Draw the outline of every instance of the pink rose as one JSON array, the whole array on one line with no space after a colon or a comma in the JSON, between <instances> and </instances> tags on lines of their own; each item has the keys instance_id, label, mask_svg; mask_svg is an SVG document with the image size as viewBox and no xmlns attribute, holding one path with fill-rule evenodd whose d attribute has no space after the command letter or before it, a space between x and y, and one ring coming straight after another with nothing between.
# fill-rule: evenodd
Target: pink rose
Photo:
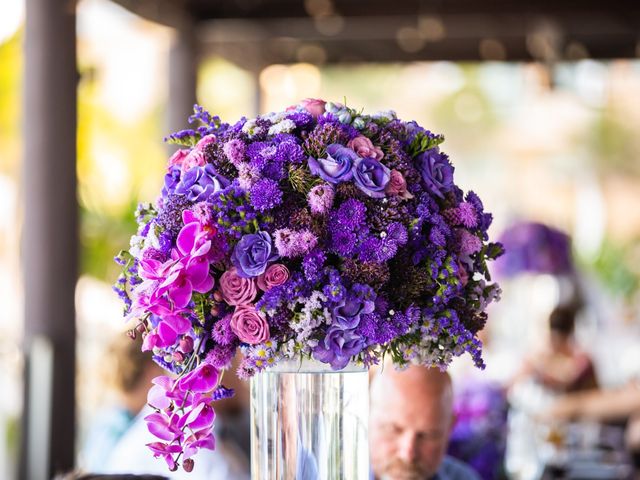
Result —
<instances>
[{"instance_id":1,"label":"pink rose","mask_svg":"<svg viewBox=\"0 0 640 480\"><path fill-rule=\"evenodd\" d=\"M243 278L238 275L236 267L234 267L229 270L224 272L220 278L219 284L222 296L226 303L230 305L242 305L251 303L255 298L257 291L254 278Z\"/></svg>"},{"instance_id":2,"label":"pink rose","mask_svg":"<svg viewBox=\"0 0 640 480\"><path fill-rule=\"evenodd\" d=\"M264 291L267 291L276 286L284 284L288 279L290 275L289 271L285 265L275 263L269 266L264 273L257 277L257 281L258 287Z\"/></svg>"},{"instance_id":3,"label":"pink rose","mask_svg":"<svg viewBox=\"0 0 640 480\"><path fill-rule=\"evenodd\" d=\"M409 199L413 198L413 195L407 191L407 187L405 178L399 171L395 170L391 170L390 179L385 190L387 194L400 196L400 197L405 199Z\"/></svg>"},{"instance_id":4,"label":"pink rose","mask_svg":"<svg viewBox=\"0 0 640 480\"><path fill-rule=\"evenodd\" d=\"M185 157L181 165L181 171L185 172L196 166L203 166L206 164L206 160L205 155L202 151L194 149Z\"/></svg>"},{"instance_id":5,"label":"pink rose","mask_svg":"<svg viewBox=\"0 0 640 480\"><path fill-rule=\"evenodd\" d=\"M172 155L169 159L168 163L169 167L176 165L181 166L184 161L184 159L188 156L190 152L184 149L180 149L175 152Z\"/></svg>"},{"instance_id":6,"label":"pink rose","mask_svg":"<svg viewBox=\"0 0 640 480\"><path fill-rule=\"evenodd\" d=\"M384 155L382 151L379 147L374 147L370 139L364 136L359 135L348 142L347 147L353 150L362 158L374 158L378 161L382 159Z\"/></svg>"},{"instance_id":7,"label":"pink rose","mask_svg":"<svg viewBox=\"0 0 640 480\"><path fill-rule=\"evenodd\" d=\"M202 152L207 145L208 147L208 145L216 142L216 137L212 133L201 138L194 148L194 150Z\"/></svg>"},{"instance_id":8,"label":"pink rose","mask_svg":"<svg viewBox=\"0 0 640 480\"><path fill-rule=\"evenodd\" d=\"M301 102L301 106L315 118L319 117L321 115L325 112L325 106L326 102L322 100L318 99L307 98Z\"/></svg>"},{"instance_id":9,"label":"pink rose","mask_svg":"<svg viewBox=\"0 0 640 480\"><path fill-rule=\"evenodd\" d=\"M268 324L262 313L257 311L253 305L241 305L236 307L235 311L232 316L230 324L232 330L242 342L253 344L258 344L270 339L270 333Z\"/></svg>"}]
</instances>

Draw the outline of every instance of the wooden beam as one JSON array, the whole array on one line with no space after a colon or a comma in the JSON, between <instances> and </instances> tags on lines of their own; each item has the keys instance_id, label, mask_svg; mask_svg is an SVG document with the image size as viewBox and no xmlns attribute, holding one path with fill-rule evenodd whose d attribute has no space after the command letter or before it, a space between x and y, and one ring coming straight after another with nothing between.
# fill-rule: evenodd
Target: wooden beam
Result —
<instances>
[{"instance_id":1,"label":"wooden beam","mask_svg":"<svg viewBox=\"0 0 640 480\"><path fill-rule=\"evenodd\" d=\"M26 359L22 446L19 473L20 479L45 480L60 472L72 469L74 464L76 421L75 394L75 318L74 295L77 278L78 236L76 185L76 135L77 89L75 1L27 0L26 5L24 88L25 86L23 185L24 219L22 246L24 272L25 312L24 348Z\"/></svg>"}]
</instances>

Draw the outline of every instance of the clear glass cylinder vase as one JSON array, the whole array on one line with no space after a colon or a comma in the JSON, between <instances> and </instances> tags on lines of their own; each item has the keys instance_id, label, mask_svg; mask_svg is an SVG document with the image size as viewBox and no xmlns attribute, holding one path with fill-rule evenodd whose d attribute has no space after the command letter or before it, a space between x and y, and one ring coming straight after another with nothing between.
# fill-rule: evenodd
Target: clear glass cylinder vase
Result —
<instances>
[{"instance_id":1,"label":"clear glass cylinder vase","mask_svg":"<svg viewBox=\"0 0 640 480\"><path fill-rule=\"evenodd\" d=\"M368 374L366 369L349 364L343 371L332 371L329 365L310 360L282 362L273 368L261 372L251 379L251 471L253 480L333 480L338 479L369 480L368 418L369 406Z\"/></svg>"}]
</instances>

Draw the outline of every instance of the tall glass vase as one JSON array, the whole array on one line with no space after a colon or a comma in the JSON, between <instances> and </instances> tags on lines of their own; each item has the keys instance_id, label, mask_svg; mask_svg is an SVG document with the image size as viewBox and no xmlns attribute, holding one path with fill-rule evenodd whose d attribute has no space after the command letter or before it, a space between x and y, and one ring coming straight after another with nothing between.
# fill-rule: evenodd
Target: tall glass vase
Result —
<instances>
[{"instance_id":1,"label":"tall glass vase","mask_svg":"<svg viewBox=\"0 0 640 480\"><path fill-rule=\"evenodd\" d=\"M369 480L369 456L367 435L369 402L367 369L349 364L343 371L332 371L329 365L309 360L285 362L258 374L251 379L251 468L253 480L333 480L338 479Z\"/></svg>"}]
</instances>

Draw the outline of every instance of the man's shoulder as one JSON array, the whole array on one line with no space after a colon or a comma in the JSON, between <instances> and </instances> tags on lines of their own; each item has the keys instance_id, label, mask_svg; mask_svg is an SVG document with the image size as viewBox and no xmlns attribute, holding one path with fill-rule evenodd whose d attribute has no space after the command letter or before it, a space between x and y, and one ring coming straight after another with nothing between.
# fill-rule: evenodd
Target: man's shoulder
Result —
<instances>
[{"instance_id":1,"label":"man's shoulder","mask_svg":"<svg viewBox=\"0 0 640 480\"><path fill-rule=\"evenodd\" d=\"M481 480L478 474L466 464L452 457L445 456L438 472L437 480Z\"/></svg>"}]
</instances>

